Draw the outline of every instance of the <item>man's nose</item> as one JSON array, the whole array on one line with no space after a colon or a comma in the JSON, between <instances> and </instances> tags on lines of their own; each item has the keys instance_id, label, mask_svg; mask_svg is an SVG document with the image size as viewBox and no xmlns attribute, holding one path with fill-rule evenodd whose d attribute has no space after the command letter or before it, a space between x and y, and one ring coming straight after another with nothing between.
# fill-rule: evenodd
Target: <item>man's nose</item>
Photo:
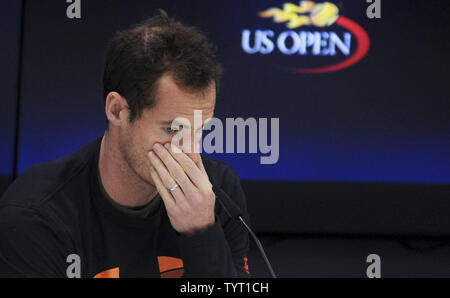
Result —
<instances>
[{"instance_id":1,"label":"man's nose","mask_svg":"<svg viewBox=\"0 0 450 298\"><path fill-rule=\"evenodd\" d=\"M194 134L191 134L190 145L189 147L185 146L184 142L183 144L183 138L180 142L180 146L176 146L183 152L196 163L198 162L198 155L200 152L201 134L197 134L195 137ZM170 146L170 141L169 144Z\"/></svg>"},{"instance_id":2,"label":"man's nose","mask_svg":"<svg viewBox=\"0 0 450 298\"><path fill-rule=\"evenodd\" d=\"M193 136L191 139L191 147L189 152L185 152L188 157L190 157L196 164L198 161L199 154L198 156L200 146L199 141L198 139Z\"/></svg>"}]
</instances>

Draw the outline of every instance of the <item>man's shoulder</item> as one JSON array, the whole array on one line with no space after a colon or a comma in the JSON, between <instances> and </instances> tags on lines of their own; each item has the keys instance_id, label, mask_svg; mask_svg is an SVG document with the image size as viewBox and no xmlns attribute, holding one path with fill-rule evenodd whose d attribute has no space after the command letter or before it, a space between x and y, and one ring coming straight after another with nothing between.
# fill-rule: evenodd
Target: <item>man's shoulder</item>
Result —
<instances>
[{"instance_id":1,"label":"man's shoulder","mask_svg":"<svg viewBox=\"0 0 450 298\"><path fill-rule=\"evenodd\" d=\"M37 164L32 166L22 173L8 188L0 199L0 206L10 204L26 207L36 207L65 189L65 187L69 186L71 181L86 171L88 171L88 166L91 162L91 158L95 151L100 139L97 139L81 148L73 153L48 162Z\"/></svg>"},{"instance_id":2,"label":"man's shoulder","mask_svg":"<svg viewBox=\"0 0 450 298\"><path fill-rule=\"evenodd\" d=\"M224 223L230 219L228 211L222 211L222 204L229 205L228 200L232 200L237 205L248 222L249 222L249 217L247 211L247 200L238 175L236 171L231 166L224 162L207 156L201 155L202 157L203 164L208 175L210 181L218 192L214 191L217 196L222 197L221 193L222 191L227 195L221 200L221 204L216 204L216 210L217 214L221 214L222 216L220 220Z\"/></svg>"},{"instance_id":3,"label":"man's shoulder","mask_svg":"<svg viewBox=\"0 0 450 298\"><path fill-rule=\"evenodd\" d=\"M211 182L214 184L219 185L231 179L234 180L239 180L238 174L236 172L230 165L224 162L205 155L201 155L203 164Z\"/></svg>"},{"instance_id":4,"label":"man's shoulder","mask_svg":"<svg viewBox=\"0 0 450 298\"><path fill-rule=\"evenodd\" d=\"M241 197L244 195L241 185L240 179L237 173L231 166L224 162L207 156L202 155L202 160L210 181L213 185L220 188L228 194L235 201L240 204L245 204L245 202L237 202L245 199Z\"/></svg>"}]
</instances>

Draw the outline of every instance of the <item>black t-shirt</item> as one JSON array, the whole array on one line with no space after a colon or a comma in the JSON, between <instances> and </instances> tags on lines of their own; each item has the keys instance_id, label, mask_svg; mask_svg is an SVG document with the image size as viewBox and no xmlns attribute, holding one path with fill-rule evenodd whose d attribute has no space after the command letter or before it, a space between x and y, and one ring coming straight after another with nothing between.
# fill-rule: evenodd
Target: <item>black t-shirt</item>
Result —
<instances>
[{"instance_id":1,"label":"black t-shirt","mask_svg":"<svg viewBox=\"0 0 450 298\"><path fill-rule=\"evenodd\" d=\"M98 169L97 174L97 178L99 182L99 187L102 194L110 203L118 209L124 212L133 216L137 216L145 218L151 214L157 212L159 209L162 199L158 193L152 200L143 206L133 207L126 207L119 204L112 199L109 195L104 188L101 178L100 172Z\"/></svg>"},{"instance_id":2,"label":"black t-shirt","mask_svg":"<svg viewBox=\"0 0 450 298\"><path fill-rule=\"evenodd\" d=\"M145 216L137 216L114 206L101 190L98 177L98 161L101 137L72 154L47 163L32 166L14 181L0 200L0 277L66 277L68 272L75 272L73 265L79 265L82 277L248 277L247 255L249 247L248 233L239 221L229 217L217 201L215 206L216 224L207 230L192 236L180 235L172 228L163 203L158 204ZM222 190L243 210L244 218L248 220L245 196L236 173L230 166L202 155L203 162L211 183Z\"/></svg>"}]
</instances>

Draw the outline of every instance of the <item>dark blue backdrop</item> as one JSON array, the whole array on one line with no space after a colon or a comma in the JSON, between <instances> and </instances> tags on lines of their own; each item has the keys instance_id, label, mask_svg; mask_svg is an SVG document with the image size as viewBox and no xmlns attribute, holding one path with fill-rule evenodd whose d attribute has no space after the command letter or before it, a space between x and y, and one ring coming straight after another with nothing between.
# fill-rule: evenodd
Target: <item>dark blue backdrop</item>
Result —
<instances>
[{"instance_id":1,"label":"dark blue backdrop","mask_svg":"<svg viewBox=\"0 0 450 298\"><path fill-rule=\"evenodd\" d=\"M280 117L280 160L275 165L259 165L259 155L214 155L233 166L243 179L311 181L338 181L450 183L450 137L448 72L450 43L448 39L450 26L447 22L449 9L442 1L407 0L383 1L382 19L373 21L366 18L366 1L338 1L342 14L358 23L368 32L372 42L370 52L360 63L338 72L314 75L293 74L276 67L280 57L276 55L248 55L241 49L241 32L245 29L259 29L284 30L284 25L257 17L257 12L273 6L282 7L283 1L240 0L224 1L128 1L108 0L82 1L82 19L70 20L65 15L67 2L59 0L26 1L24 21L20 109L20 126L15 125L16 84L20 17L20 1L1 2L14 12L1 20L8 25L3 39L8 41L2 51L2 81L5 85L2 109L2 173L12 174L14 158L14 129L18 128L18 173L32 165L70 153L102 134L105 122L101 92L101 76L106 45L115 31L138 22L151 15L155 8L162 8L182 21L200 27L218 47L218 52L226 72L218 99L216 117ZM315 57L282 57L292 65Z\"/></svg>"},{"instance_id":2,"label":"dark blue backdrop","mask_svg":"<svg viewBox=\"0 0 450 298\"><path fill-rule=\"evenodd\" d=\"M0 53L0 78L2 92L0 126L1 143L0 148L0 175L12 176L14 169L14 160L16 117L16 104L18 96L18 75L20 50L19 52L20 36L21 14L21 1L7 0L0 3L0 28L2 28L2 45Z\"/></svg>"}]
</instances>

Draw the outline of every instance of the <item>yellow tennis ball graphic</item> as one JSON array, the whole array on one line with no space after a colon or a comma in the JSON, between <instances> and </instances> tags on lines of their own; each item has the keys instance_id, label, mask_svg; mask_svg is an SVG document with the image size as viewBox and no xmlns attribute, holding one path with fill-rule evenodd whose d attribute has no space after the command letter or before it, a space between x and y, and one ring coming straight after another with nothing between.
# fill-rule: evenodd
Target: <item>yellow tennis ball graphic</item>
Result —
<instances>
[{"instance_id":1,"label":"yellow tennis ball graphic","mask_svg":"<svg viewBox=\"0 0 450 298\"><path fill-rule=\"evenodd\" d=\"M321 27L329 26L331 25L338 19L339 15L339 10L337 6L332 3L328 2L324 2L324 3L317 4L313 9L310 15L311 23L316 26Z\"/></svg>"}]
</instances>

